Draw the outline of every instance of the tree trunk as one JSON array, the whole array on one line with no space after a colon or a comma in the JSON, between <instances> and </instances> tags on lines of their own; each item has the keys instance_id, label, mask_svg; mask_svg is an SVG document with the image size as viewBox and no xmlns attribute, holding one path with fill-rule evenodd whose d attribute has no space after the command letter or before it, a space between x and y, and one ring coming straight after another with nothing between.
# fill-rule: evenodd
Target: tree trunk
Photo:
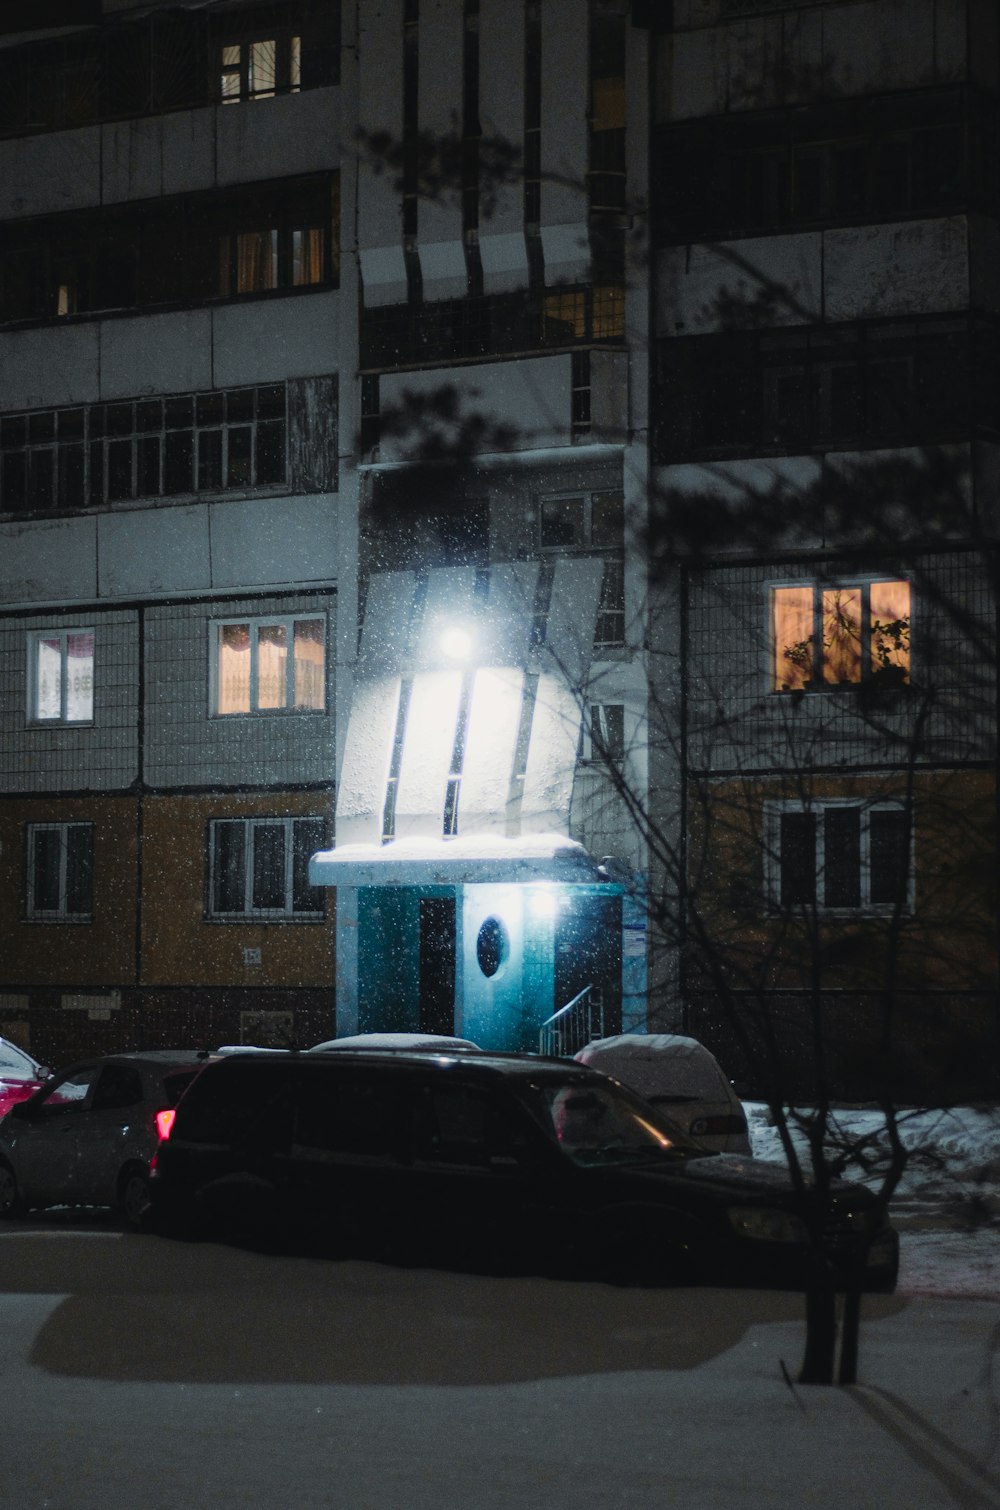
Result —
<instances>
[{"instance_id":1,"label":"tree trunk","mask_svg":"<svg viewBox=\"0 0 1000 1510\"><path fill-rule=\"evenodd\" d=\"M861 1292L860 1275L852 1276L846 1292L842 1316L842 1330L838 1378L838 1385L850 1385L856 1383L857 1377L861 1312Z\"/></svg>"},{"instance_id":2,"label":"tree trunk","mask_svg":"<svg viewBox=\"0 0 1000 1510\"><path fill-rule=\"evenodd\" d=\"M806 1346L798 1382L805 1384L833 1384L837 1331L836 1306L836 1293L830 1274L813 1272L806 1289Z\"/></svg>"}]
</instances>

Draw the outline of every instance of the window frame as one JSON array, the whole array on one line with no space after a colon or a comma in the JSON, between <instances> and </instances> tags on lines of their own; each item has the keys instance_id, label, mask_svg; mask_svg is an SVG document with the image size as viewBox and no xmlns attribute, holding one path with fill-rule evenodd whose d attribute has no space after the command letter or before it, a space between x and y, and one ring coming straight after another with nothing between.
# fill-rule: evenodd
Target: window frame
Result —
<instances>
[{"instance_id":1,"label":"window frame","mask_svg":"<svg viewBox=\"0 0 1000 1510\"><path fill-rule=\"evenodd\" d=\"M302 91L302 29L293 25L277 26L262 25L255 28L232 29L220 36L214 47L217 88L217 104L224 105L252 102ZM253 49L269 43L274 46L274 79L270 88L254 89L251 82ZM226 93L224 80L235 77L239 83L235 93ZM225 52L233 48L239 48L239 57L235 63L225 61Z\"/></svg>"},{"instance_id":2,"label":"window frame","mask_svg":"<svg viewBox=\"0 0 1000 1510\"><path fill-rule=\"evenodd\" d=\"M865 798L774 799L764 803L764 879L768 914L773 915L805 911L831 918L841 918L909 916L915 911L915 829L912 805L899 798ZM859 814L859 839L858 862L859 900L857 904L827 904L822 893L826 874L826 812L856 810ZM905 895L890 901L872 901L871 815L877 812L901 813L906 820L907 863ZM781 818L788 814L812 815L816 818L815 839L815 871L812 901L799 902L782 900L783 871L781 845Z\"/></svg>"},{"instance_id":3,"label":"window frame","mask_svg":"<svg viewBox=\"0 0 1000 1510\"><path fill-rule=\"evenodd\" d=\"M88 924L93 922L94 854L95 823L90 820L68 820L25 824L25 919L30 922ZM40 890L35 839L41 833L55 833L59 835L59 856L56 883L58 902L54 908L39 905L37 899ZM71 886L69 830L87 830L89 838L83 863L84 872ZM72 891L79 888L86 892L87 907L71 911L68 903Z\"/></svg>"},{"instance_id":4,"label":"window frame","mask_svg":"<svg viewBox=\"0 0 1000 1510\"><path fill-rule=\"evenodd\" d=\"M80 728L92 727L94 723L97 635L94 625L60 628L43 628L28 631L26 655L27 661L26 686L26 724L33 728L52 728L57 727ZM92 643L90 662L90 708L87 717L76 718L68 717L69 699L69 641L72 636L90 635ZM39 684L38 651L42 641L59 639L60 645L60 713L52 717L44 717L39 710Z\"/></svg>"},{"instance_id":5,"label":"window frame","mask_svg":"<svg viewBox=\"0 0 1000 1510\"><path fill-rule=\"evenodd\" d=\"M578 758L579 762L589 766L621 768L625 763L627 751L626 730L626 706L623 700L605 700L587 702L581 729ZM621 726L620 737L613 729L609 734L607 716L609 710L620 711Z\"/></svg>"},{"instance_id":6,"label":"window frame","mask_svg":"<svg viewBox=\"0 0 1000 1510\"><path fill-rule=\"evenodd\" d=\"M915 595L912 578L887 572L827 579L815 578L775 579L766 583L768 621L767 644L767 676L770 696L785 698L790 696L830 694L882 686L896 690L906 690L914 686L913 628ZM872 665L872 626L871 589L880 584L905 583L909 597L906 679L888 678L880 681ZM808 682L800 687L778 686L778 640L776 632L776 593L789 589L812 590L812 629L810 639L813 674ZM859 676L856 680L828 681L824 679L823 594L840 590L861 592L860 607Z\"/></svg>"},{"instance_id":7,"label":"window frame","mask_svg":"<svg viewBox=\"0 0 1000 1510\"><path fill-rule=\"evenodd\" d=\"M288 489L290 468L290 404L287 381L233 388L126 398L110 403L0 414L0 515L10 517L72 515L153 500L221 494L263 496ZM218 477L204 483L197 468L201 435L219 434ZM249 476L234 476L233 436L240 430L249 433L245 460ZM47 484L43 491L33 478L41 458L46 458ZM15 468L15 482L8 481L8 468Z\"/></svg>"},{"instance_id":8,"label":"window frame","mask_svg":"<svg viewBox=\"0 0 1000 1510\"><path fill-rule=\"evenodd\" d=\"M209 718L226 721L237 718L286 717L310 717L323 716L328 712L329 632L329 614L324 610L309 609L281 614L229 616L209 619ZM248 691L249 709L220 710L221 685L220 658L223 631L226 627L247 627L250 638L250 673ZM295 705L295 685L294 626L305 622L319 622L322 626L323 661L322 666L322 703L320 707ZM285 653L285 700L279 707L259 707L260 676L259 667L260 629L284 627L292 653Z\"/></svg>"},{"instance_id":9,"label":"window frame","mask_svg":"<svg viewBox=\"0 0 1000 1510\"><path fill-rule=\"evenodd\" d=\"M206 830L206 884L204 914L206 921L214 923L250 923L257 922L310 923L323 922L326 917L326 896L323 888L306 886L306 890L314 890L320 893L320 902L317 908L296 907L295 860L295 825L314 824L320 832L320 844L326 842L327 820L320 814L270 815L253 814L210 818ZM284 902L280 907L254 906L255 864L254 830L278 827L283 829ZM242 830L243 907L231 909L216 906L220 867L219 837L224 826L239 826Z\"/></svg>"},{"instance_id":10,"label":"window frame","mask_svg":"<svg viewBox=\"0 0 1000 1510\"><path fill-rule=\"evenodd\" d=\"M598 487L594 488L564 489L537 494L537 546L542 555L578 553L621 553L624 548L624 493L621 487ZM571 502L579 499L583 502L581 538L569 542L544 543L544 510L547 503ZM621 499L621 535L614 545L594 541L594 500L614 495Z\"/></svg>"}]
</instances>

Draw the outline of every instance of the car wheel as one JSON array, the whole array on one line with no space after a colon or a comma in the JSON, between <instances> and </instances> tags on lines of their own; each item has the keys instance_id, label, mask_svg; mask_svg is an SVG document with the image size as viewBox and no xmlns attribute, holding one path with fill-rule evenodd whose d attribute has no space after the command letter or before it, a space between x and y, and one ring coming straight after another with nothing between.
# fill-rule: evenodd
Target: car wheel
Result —
<instances>
[{"instance_id":1,"label":"car wheel","mask_svg":"<svg viewBox=\"0 0 1000 1510\"><path fill-rule=\"evenodd\" d=\"M679 1283L681 1279L680 1266L677 1255L671 1252L669 1244L654 1232L627 1227L611 1231L603 1246L602 1278L619 1287L658 1288Z\"/></svg>"},{"instance_id":2,"label":"car wheel","mask_svg":"<svg viewBox=\"0 0 1000 1510\"><path fill-rule=\"evenodd\" d=\"M0 1161L0 1217L9 1219L21 1217L25 1214L27 1207L22 1195L13 1168L5 1161Z\"/></svg>"},{"instance_id":3,"label":"car wheel","mask_svg":"<svg viewBox=\"0 0 1000 1510\"><path fill-rule=\"evenodd\" d=\"M143 1215L149 1202L148 1172L143 1166L128 1166L119 1177L118 1190L118 1205L129 1227L136 1231L140 1229Z\"/></svg>"}]
</instances>

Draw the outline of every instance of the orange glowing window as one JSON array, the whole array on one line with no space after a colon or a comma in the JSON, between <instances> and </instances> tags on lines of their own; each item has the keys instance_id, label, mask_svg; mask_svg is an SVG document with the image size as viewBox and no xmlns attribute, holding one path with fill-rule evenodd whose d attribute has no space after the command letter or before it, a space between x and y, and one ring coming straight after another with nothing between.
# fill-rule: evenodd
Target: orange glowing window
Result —
<instances>
[{"instance_id":1,"label":"orange glowing window","mask_svg":"<svg viewBox=\"0 0 1000 1510\"><path fill-rule=\"evenodd\" d=\"M221 623L215 625L216 645L214 713L224 715L286 711L322 711L325 706L325 664L326 620L321 616Z\"/></svg>"},{"instance_id":2,"label":"orange glowing window","mask_svg":"<svg viewBox=\"0 0 1000 1510\"><path fill-rule=\"evenodd\" d=\"M910 682L910 584L902 580L881 580L868 583L830 586L807 584L772 588L772 690L779 692L802 691L865 683L902 687Z\"/></svg>"}]
</instances>

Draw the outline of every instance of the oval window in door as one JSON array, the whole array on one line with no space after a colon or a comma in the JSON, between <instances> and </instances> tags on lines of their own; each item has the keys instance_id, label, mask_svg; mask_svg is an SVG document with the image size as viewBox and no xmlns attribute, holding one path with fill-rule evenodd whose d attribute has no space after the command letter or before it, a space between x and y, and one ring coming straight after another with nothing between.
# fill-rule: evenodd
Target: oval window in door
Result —
<instances>
[{"instance_id":1,"label":"oval window in door","mask_svg":"<svg viewBox=\"0 0 1000 1510\"><path fill-rule=\"evenodd\" d=\"M495 976L510 951L506 932L500 920L494 917L487 917L481 926L477 938L476 949L477 961L482 972L487 978Z\"/></svg>"}]
</instances>

